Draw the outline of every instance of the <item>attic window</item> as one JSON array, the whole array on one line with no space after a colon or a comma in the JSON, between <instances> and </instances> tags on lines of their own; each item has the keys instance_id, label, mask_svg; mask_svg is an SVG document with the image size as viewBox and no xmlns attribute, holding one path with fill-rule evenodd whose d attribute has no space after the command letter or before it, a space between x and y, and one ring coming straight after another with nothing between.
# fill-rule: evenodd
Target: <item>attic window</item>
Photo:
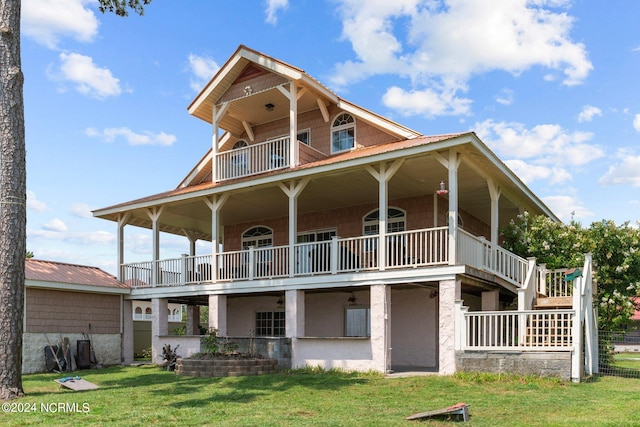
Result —
<instances>
[{"instance_id":1,"label":"attic window","mask_svg":"<svg viewBox=\"0 0 640 427\"><path fill-rule=\"evenodd\" d=\"M331 135L332 147L332 153L336 153L353 149L355 146L355 120L350 114L342 113L336 117L332 125Z\"/></svg>"}]
</instances>

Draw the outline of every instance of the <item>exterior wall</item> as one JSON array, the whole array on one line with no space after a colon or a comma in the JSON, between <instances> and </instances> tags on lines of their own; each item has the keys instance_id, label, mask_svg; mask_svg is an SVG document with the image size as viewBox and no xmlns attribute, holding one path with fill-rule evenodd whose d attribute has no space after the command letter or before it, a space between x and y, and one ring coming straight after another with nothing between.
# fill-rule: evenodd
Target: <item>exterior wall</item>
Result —
<instances>
[{"instance_id":1,"label":"exterior wall","mask_svg":"<svg viewBox=\"0 0 640 427\"><path fill-rule=\"evenodd\" d=\"M571 380L571 352L509 353L467 352L459 352L455 355L459 371L476 372L507 373L525 375L536 375L553 377L557 377L567 381Z\"/></svg>"},{"instance_id":2,"label":"exterior wall","mask_svg":"<svg viewBox=\"0 0 640 427\"><path fill-rule=\"evenodd\" d=\"M292 340L292 368L303 368L307 366L314 367L321 367L327 369L331 369L335 368L350 371L367 371L375 369L373 365L372 345L370 338L297 338Z\"/></svg>"},{"instance_id":3,"label":"exterior wall","mask_svg":"<svg viewBox=\"0 0 640 427\"><path fill-rule=\"evenodd\" d=\"M77 355L77 341L86 339L81 333L74 333L67 331L61 331L54 333L23 333L23 374L27 374L46 371L44 351L50 341L52 345L57 345L61 337L69 338L72 352L75 358ZM104 365L112 365L121 363L121 334L97 334L93 333L91 337L92 344L96 358L99 364Z\"/></svg>"},{"instance_id":4,"label":"exterior wall","mask_svg":"<svg viewBox=\"0 0 640 427\"><path fill-rule=\"evenodd\" d=\"M25 332L30 333L70 334L90 333L95 334L120 334L121 318L121 296L113 295L42 289L26 288L26 325Z\"/></svg>"},{"instance_id":5,"label":"exterior wall","mask_svg":"<svg viewBox=\"0 0 640 427\"><path fill-rule=\"evenodd\" d=\"M347 300L352 294L356 299L357 306L369 306L370 294L368 290L362 290L351 293L342 291L333 293L316 293L318 294L306 293L305 337L343 337L345 334L345 309L349 304Z\"/></svg>"},{"instance_id":6,"label":"exterior wall","mask_svg":"<svg viewBox=\"0 0 640 427\"><path fill-rule=\"evenodd\" d=\"M265 73L249 79L244 79L240 82L233 84L220 99L219 102L226 102L238 98L245 97L245 87L250 86L253 93L257 93L273 87L279 85L286 83L287 79L275 73Z\"/></svg>"},{"instance_id":7,"label":"exterior wall","mask_svg":"<svg viewBox=\"0 0 640 427\"><path fill-rule=\"evenodd\" d=\"M338 237L355 237L363 234L363 217L373 210L379 208L377 203L367 204L300 214L298 218L298 232L328 229L336 229ZM282 217L236 224L230 224L224 227L224 251L240 250L241 246L241 236L249 228L260 225L272 228L274 233L274 246L286 245L288 241L288 217ZM433 197L413 197L402 199L391 199L388 205L406 210L406 225L408 230L433 227ZM475 235L489 236L490 227L462 210L460 215L463 219L465 230ZM439 226L445 226L446 206L439 202ZM283 192L281 201L284 205L288 202Z\"/></svg>"},{"instance_id":8,"label":"exterior wall","mask_svg":"<svg viewBox=\"0 0 640 427\"><path fill-rule=\"evenodd\" d=\"M249 337L255 329L255 313L258 311L284 311L284 306L278 306L277 301L279 296L257 296L253 297L227 297L227 335L235 337Z\"/></svg>"},{"instance_id":9,"label":"exterior wall","mask_svg":"<svg viewBox=\"0 0 640 427\"><path fill-rule=\"evenodd\" d=\"M438 344L437 340L438 310L437 297L431 297L433 290L426 288L396 290L392 288L391 299L391 360L392 366L399 367L411 366L436 368L438 361Z\"/></svg>"}]
</instances>

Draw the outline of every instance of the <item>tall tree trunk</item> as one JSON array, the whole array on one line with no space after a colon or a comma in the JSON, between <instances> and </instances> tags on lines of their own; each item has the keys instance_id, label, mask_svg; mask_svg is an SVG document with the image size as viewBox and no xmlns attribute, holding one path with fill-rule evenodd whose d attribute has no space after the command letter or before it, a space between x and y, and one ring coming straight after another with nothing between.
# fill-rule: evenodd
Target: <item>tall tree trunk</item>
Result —
<instances>
[{"instance_id":1,"label":"tall tree trunk","mask_svg":"<svg viewBox=\"0 0 640 427\"><path fill-rule=\"evenodd\" d=\"M24 297L24 282L26 243L26 169L23 90L23 75L21 69L20 46L20 0L0 0L0 399L5 400L23 395L22 380L22 348Z\"/></svg>"}]
</instances>

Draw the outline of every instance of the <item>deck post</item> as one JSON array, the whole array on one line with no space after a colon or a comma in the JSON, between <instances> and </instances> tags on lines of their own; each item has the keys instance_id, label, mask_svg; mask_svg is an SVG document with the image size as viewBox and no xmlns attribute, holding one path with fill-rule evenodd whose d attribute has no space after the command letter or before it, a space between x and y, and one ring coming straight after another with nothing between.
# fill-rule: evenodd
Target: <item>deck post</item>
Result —
<instances>
[{"instance_id":1,"label":"deck post","mask_svg":"<svg viewBox=\"0 0 640 427\"><path fill-rule=\"evenodd\" d=\"M227 295L209 295L209 329L217 329L218 333L218 336L227 336Z\"/></svg>"},{"instance_id":2,"label":"deck post","mask_svg":"<svg viewBox=\"0 0 640 427\"><path fill-rule=\"evenodd\" d=\"M297 338L305 335L305 292L301 290L287 290L285 293L285 310L286 314L285 327L286 331L285 332L286 337L291 338Z\"/></svg>"},{"instance_id":3,"label":"deck post","mask_svg":"<svg viewBox=\"0 0 640 427\"><path fill-rule=\"evenodd\" d=\"M121 296L122 318L122 325L121 329L122 337L121 355L123 363L129 364L134 362L134 340L133 315L132 300L128 300Z\"/></svg>"},{"instance_id":4,"label":"deck post","mask_svg":"<svg viewBox=\"0 0 640 427\"><path fill-rule=\"evenodd\" d=\"M162 360L162 338L168 334L168 300L165 298L154 298L151 300L152 320L151 325L152 347L152 363L160 363Z\"/></svg>"},{"instance_id":5,"label":"deck post","mask_svg":"<svg viewBox=\"0 0 640 427\"><path fill-rule=\"evenodd\" d=\"M390 286L386 285L372 285L370 288L370 307L371 337L372 364L371 368L376 371L386 373L391 370L391 350L390 345L391 341L390 328L390 309L391 299Z\"/></svg>"},{"instance_id":6,"label":"deck post","mask_svg":"<svg viewBox=\"0 0 640 427\"><path fill-rule=\"evenodd\" d=\"M460 159L458 153L454 149L450 149L449 154L449 159L447 163L448 170L449 190L448 227L448 237L449 243L448 247L449 251L448 257L449 261L449 265L455 265L457 262L457 253L456 242L458 231L458 168L460 163Z\"/></svg>"},{"instance_id":7,"label":"deck post","mask_svg":"<svg viewBox=\"0 0 640 427\"><path fill-rule=\"evenodd\" d=\"M456 359L455 355L456 341L456 332L460 333L461 330L456 331L456 301L461 299L461 282L458 278L453 280L443 280L439 282L439 289L438 293L439 301L439 305L438 358L439 374L444 375L449 375L456 372Z\"/></svg>"},{"instance_id":8,"label":"deck post","mask_svg":"<svg viewBox=\"0 0 640 427\"><path fill-rule=\"evenodd\" d=\"M571 378L573 382L580 382L582 376L583 360L583 342L582 325L584 320L584 316L582 300L583 285L584 277L576 277L573 282L573 296L572 345L573 343L571 370Z\"/></svg>"},{"instance_id":9,"label":"deck post","mask_svg":"<svg viewBox=\"0 0 640 427\"><path fill-rule=\"evenodd\" d=\"M118 214L117 225L118 223L117 230L117 279L122 282L126 279L123 275L122 267L124 263L124 229L130 216L130 213Z\"/></svg>"}]
</instances>

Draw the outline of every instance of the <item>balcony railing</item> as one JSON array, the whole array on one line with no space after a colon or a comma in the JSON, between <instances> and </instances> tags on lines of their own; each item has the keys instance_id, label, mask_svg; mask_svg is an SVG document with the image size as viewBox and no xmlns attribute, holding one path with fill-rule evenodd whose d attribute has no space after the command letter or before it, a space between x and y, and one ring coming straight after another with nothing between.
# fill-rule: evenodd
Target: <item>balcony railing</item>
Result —
<instances>
[{"instance_id":1,"label":"balcony railing","mask_svg":"<svg viewBox=\"0 0 640 427\"><path fill-rule=\"evenodd\" d=\"M220 181L244 177L285 168L290 166L290 159L289 138L285 137L247 146L240 148L222 152L216 155L216 181Z\"/></svg>"},{"instance_id":2,"label":"balcony railing","mask_svg":"<svg viewBox=\"0 0 640 427\"><path fill-rule=\"evenodd\" d=\"M379 253L379 235L342 238L334 238L328 241L293 244L294 271L290 265L291 248L287 246L252 248L245 250L224 252L217 255L217 271L213 274L212 255L187 256L150 262L144 262L122 265L121 280L135 288L158 286L179 286L210 282L222 282L246 280L261 280L278 278L361 272L385 269L397 269L449 265L448 248L449 243L447 226L434 228L390 233L385 236L385 256L382 260ZM494 273L518 285L526 276L527 261L468 233L460 233L458 240L458 264L465 264Z\"/></svg>"}]
</instances>

